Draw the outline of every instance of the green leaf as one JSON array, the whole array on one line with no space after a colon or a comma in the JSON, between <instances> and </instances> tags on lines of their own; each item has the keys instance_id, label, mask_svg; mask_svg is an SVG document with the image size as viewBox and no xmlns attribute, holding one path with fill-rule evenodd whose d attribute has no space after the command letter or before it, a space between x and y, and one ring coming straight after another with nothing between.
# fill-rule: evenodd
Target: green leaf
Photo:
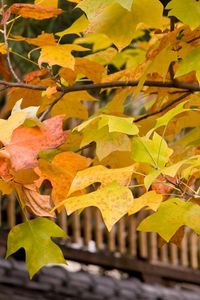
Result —
<instances>
[{"instance_id":1,"label":"green leaf","mask_svg":"<svg viewBox=\"0 0 200 300\"><path fill-rule=\"evenodd\" d=\"M41 268L45 265L52 263L65 264L66 262L60 249L51 239L51 237L59 237L66 238L65 232L53 222L45 218L37 218L15 226L9 233L8 238L7 251L6 258L20 249L20 248L24 248L26 253L26 262L30 277L31 279L35 273Z\"/></svg>"},{"instance_id":2,"label":"green leaf","mask_svg":"<svg viewBox=\"0 0 200 300\"><path fill-rule=\"evenodd\" d=\"M98 125L94 124L93 126L90 126L84 130L83 134L83 138L80 147L84 147L92 142L96 142L96 154L99 160L101 160L108 156L111 153L115 151L130 151L131 149L131 143L129 137L125 134L120 133L116 132L109 132L108 126L103 127L102 129L98 129Z\"/></svg>"},{"instance_id":3,"label":"green leaf","mask_svg":"<svg viewBox=\"0 0 200 300\"><path fill-rule=\"evenodd\" d=\"M98 124L99 129L103 128L104 126L108 125L109 129L109 132L117 132L124 133L128 135L137 135L139 131L138 127L133 123L134 119L135 118L129 117L125 118L125 117L112 116L106 115L102 115L100 120Z\"/></svg>"},{"instance_id":4,"label":"green leaf","mask_svg":"<svg viewBox=\"0 0 200 300\"><path fill-rule=\"evenodd\" d=\"M170 240L180 227L184 225L188 226L198 234L200 234L200 206L190 201L185 202L177 198L172 198L162 203L156 212L142 221L139 226L137 230L148 232L156 232L164 239L169 243Z\"/></svg>"},{"instance_id":5,"label":"green leaf","mask_svg":"<svg viewBox=\"0 0 200 300\"><path fill-rule=\"evenodd\" d=\"M157 0L134 0L131 7L131 1L127 1L119 0L121 1L113 0L109 1L105 0L82 0L78 6L80 8L85 12L89 20L90 24L88 28L88 32L93 33L103 33L107 35L119 49L123 49L125 47L130 44L131 40L133 39L134 33L138 30L138 26L144 26L144 24L152 28L160 27L162 20L163 5ZM126 9L128 7L130 11Z\"/></svg>"},{"instance_id":6,"label":"green leaf","mask_svg":"<svg viewBox=\"0 0 200 300\"><path fill-rule=\"evenodd\" d=\"M155 168L160 168L164 167L169 160L169 158L173 152L173 150L169 148L165 140L159 135L155 132L152 139L150 139L146 137L137 137L132 139L132 157L135 161L140 162L147 163L154 167Z\"/></svg>"},{"instance_id":7,"label":"green leaf","mask_svg":"<svg viewBox=\"0 0 200 300\"><path fill-rule=\"evenodd\" d=\"M180 64L180 65L175 75L175 77L178 77L186 74L193 71L196 71L196 75L199 82L200 84L200 48L196 48L192 50L189 53L183 60ZM200 6L200 2L198 2L199 4Z\"/></svg>"},{"instance_id":8,"label":"green leaf","mask_svg":"<svg viewBox=\"0 0 200 300\"><path fill-rule=\"evenodd\" d=\"M170 121L176 116L179 114L191 110L189 109L185 109L184 106L188 101L185 101L177 105L173 108L168 111L163 115L156 120L156 124L147 134L148 138L152 133L152 132L158 128L163 126L167 126Z\"/></svg>"},{"instance_id":9,"label":"green leaf","mask_svg":"<svg viewBox=\"0 0 200 300\"><path fill-rule=\"evenodd\" d=\"M67 211L68 215L80 209L83 209L90 206L94 206L100 209L103 218L108 230L110 231L115 223L127 213L131 204L133 200L132 192L128 188L121 185L114 181L113 183L94 192L84 195L73 197L68 198L63 202L59 205L64 205Z\"/></svg>"},{"instance_id":10,"label":"green leaf","mask_svg":"<svg viewBox=\"0 0 200 300\"><path fill-rule=\"evenodd\" d=\"M91 118L75 128L74 129L74 130L78 130L79 132L95 123L98 124L98 129L101 129L108 125L109 131L110 132L116 132L123 133L129 135L137 135L139 131L138 127L133 123L134 119L135 118L129 117L121 117L110 115L101 115Z\"/></svg>"},{"instance_id":11,"label":"green leaf","mask_svg":"<svg viewBox=\"0 0 200 300\"><path fill-rule=\"evenodd\" d=\"M169 16L173 16L177 17L180 21L188 25L193 29L199 26L200 24L200 2L196 0L189 0L185 1L181 0L171 0L166 7L166 9L170 9Z\"/></svg>"},{"instance_id":12,"label":"green leaf","mask_svg":"<svg viewBox=\"0 0 200 300\"><path fill-rule=\"evenodd\" d=\"M131 146L129 137L126 135L136 135L139 131L137 126L133 122L134 118L113 116L107 115L101 115L92 118L84 122L78 126L74 128L74 131L82 132L83 138L80 147L84 147L92 142L96 142L96 154L100 161L111 153L115 151L130 151Z\"/></svg>"}]
</instances>

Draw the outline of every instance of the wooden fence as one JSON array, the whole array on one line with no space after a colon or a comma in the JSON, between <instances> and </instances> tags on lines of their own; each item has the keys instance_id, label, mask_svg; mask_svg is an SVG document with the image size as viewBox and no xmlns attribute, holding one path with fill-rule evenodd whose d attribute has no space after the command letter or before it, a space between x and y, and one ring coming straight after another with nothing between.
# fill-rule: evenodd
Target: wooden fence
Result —
<instances>
[{"instance_id":1,"label":"wooden fence","mask_svg":"<svg viewBox=\"0 0 200 300\"><path fill-rule=\"evenodd\" d=\"M185 235L180 246L178 247L173 244L166 244L161 247L158 235L154 233L147 233L136 231L137 226L147 213L145 210L135 215L130 216L126 216L119 221L113 228L111 232L108 232L102 220L100 211L93 207L91 207L84 210L81 214L75 213L68 217L64 211L58 216L58 223L68 235L68 239L67 246L73 248L80 249L92 252L98 252L113 253L119 256L126 256L147 261L152 264L158 265L156 264L187 267L194 269L199 269L200 265L200 241L199 237L187 228ZM17 223L18 223L24 220L17 205L14 196L2 206L1 214L2 224L6 224L5 227L11 228Z\"/></svg>"}]
</instances>

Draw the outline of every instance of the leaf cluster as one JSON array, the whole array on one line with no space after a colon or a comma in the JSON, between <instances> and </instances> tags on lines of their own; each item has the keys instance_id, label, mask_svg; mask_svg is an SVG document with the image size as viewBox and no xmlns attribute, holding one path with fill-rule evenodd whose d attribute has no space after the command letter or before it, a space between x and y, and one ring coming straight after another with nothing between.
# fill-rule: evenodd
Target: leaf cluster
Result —
<instances>
[{"instance_id":1,"label":"leaf cluster","mask_svg":"<svg viewBox=\"0 0 200 300\"><path fill-rule=\"evenodd\" d=\"M127 214L132 215L144 208L154 212L140 223L138 230L156 232L167 242L180 239L179 229L186 225L199 234L200 232L200 210L199 206L200 192L199 182L200 168L200 120L199 116L200 104L200 2L192 0L170 0L165 8L159 0L65 0L65 5L59 8L59 1L35 0L34 3L14 3L8 7L2 0L1 14L0 73L0 92L7 98L1 111L0 128L0 190L3 195L15 194L26 219L26 223L18 224L9 232L7 257L21 248L25 248L27 266L31 277L44 265L50 263L66 263L61 251L51 238L55 237L66 238L66 234L51 219L64 209L69 215L76 211L80 212L90 206L95 206L100 210L107 229L111 230L115 223ZM55 25L57 18L62 18L63 22L72 11L77 11L75 20L69 24L67 19L64 26L52 25L52 30L36 30L34 35L25 34L20 29L20 22L40 22L44 28L51 19ZM13 57L20 59L20 71L13 64ZM26 52L18 54L17 45L25 45ZM43 184L48 181L52 188L45 189ZM25 72L27 63L31 72Z\"/></svg>"}]
</instances>

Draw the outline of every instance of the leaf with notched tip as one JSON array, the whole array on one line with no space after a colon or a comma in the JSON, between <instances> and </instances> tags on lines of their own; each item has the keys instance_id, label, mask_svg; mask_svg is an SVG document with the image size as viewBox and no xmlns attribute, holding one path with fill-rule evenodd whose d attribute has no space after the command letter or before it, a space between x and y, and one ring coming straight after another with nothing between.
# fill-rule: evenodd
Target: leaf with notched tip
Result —
<instances>
[{"instance_id":1,"label":"leaf with notched tip","mask_svg":"<svg viewBox=\"0 0 200 300\"><path fill-rule=\"evenodd\" d=\"M84 195L71 197L66 199L66 200L60 204L64 205L66 209L68 214L70 214L77 210L85 208L90 206L94 206L99 208L102 214L103 218L108 230L110 231L115 223L127 213L133 200L132 192L128 188L123 186L116 182L113 182L108 185L97 190L97 191Z\"/></svg>"},{"instance_id":2,"label":"leaf with notched tip","mask_svg":"<svg viewBox=\"0 0 200 300\"><path fill-rule=\"evenodd\" d=\"M109 184L114 181L115 181L121 184L122 186L125 185L127 186L130 183L131 179L134 169L133 165L127 167L115 169L109 169L101 165L98 166L94 166L78 172L73 181L70 188L69 193L70 194L74 193L76 191L81 190L89 186L94 183L101 183L103 187L104 186Z\"/></svg>"},{"instance_id":3,"label":"leaf with notched tip","mask_svg":"<svg viewBox=\"0 0 200 300\"><path fill-rule=\"evenodd\" d=\"M178 229L184 225L188 226L198 234L200 234L200 206L197 204L190 201L184 202L183 200L176 198L172 198L162 203L156 212L145 219L139 224L138 230L148 232L156 232L165 240L166 240L168 243L178 230Z\"/></svg>"},{"instance_id":4,"label":"leaf with notched tip","mask_svg":"<svg viewBox=\"0 0 200 300\"><path fill-rule=\"evenodd\" d=\"M36 272L37 272L45 265L52 263L61 264L67 264L60 249L52 240L51 237L57 237L66 238L65 232L53 222L47 219L43 218L37 218L32 220L31 220L13 227L8 236L7 252L6 257L10 256L21 248L24 248L26 253L26 263L29 273L31 279Z\"/></svg>"}]
</instances>

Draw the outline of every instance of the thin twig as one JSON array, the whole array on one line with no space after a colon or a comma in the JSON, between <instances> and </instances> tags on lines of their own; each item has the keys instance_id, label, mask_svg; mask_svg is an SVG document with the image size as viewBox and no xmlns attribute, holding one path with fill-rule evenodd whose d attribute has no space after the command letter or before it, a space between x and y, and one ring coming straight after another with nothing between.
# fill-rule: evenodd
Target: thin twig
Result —
<instances>
[{"instance_id":1,"label":"thin twig","mask_svg":"<svg viewBox=\"0 0 200 300\"><path fill-rule=\"evenodd\" d=\"M187 92L166 105L167 106L162 107L160 110L144 115L135 120L134 122L136 122L136 123L148 118L161 113L163 112L172 106L185 98L191 94L191 92Z\"/></svg>"},{"instance_id":2,"label":"thin twig","mask_svg":"<svg viewBox=\"0 0 200 300\"><path fill-rule=\"evenodd\" d=\"M49 106L43 113L39 118L40 121L46 120L45 119L48 115L56 103L61 99L62 99L62 98L65 94L65 92L62 92Z\"/></svg>"},{"instance_id":3,"label":"thin twig","mask_svg":"<svg viewBox=\"0 0 200 300\"><path fill-rule=\"evenodd\" d=\"M7 23L5 22L3 22L3 29L4 41L7 54L6 53L7 58L8 66L13 76L17 82L20 82L21 81L17 75L14 70L11 62L10 53L7 34ZM1 0L2 8L2 14L4 14L4 0Z\"/></svg>"}]
</instances>

